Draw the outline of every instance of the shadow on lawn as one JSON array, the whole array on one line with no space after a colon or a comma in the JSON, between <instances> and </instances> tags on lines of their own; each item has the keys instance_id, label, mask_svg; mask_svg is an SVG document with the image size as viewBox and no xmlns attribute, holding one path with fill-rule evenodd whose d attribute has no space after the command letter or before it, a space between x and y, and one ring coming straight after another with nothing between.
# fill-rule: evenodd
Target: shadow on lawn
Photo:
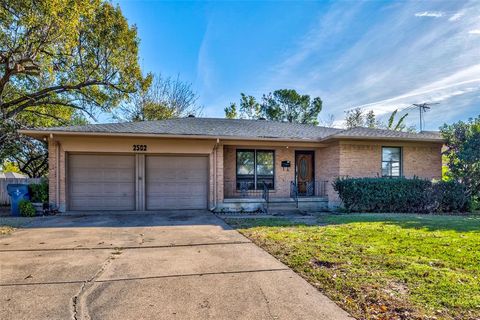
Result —
<instances>
[{"instance_id":1,"label":"shadow on lawn","mask_svg":"<svg viewBox=\"0 0 480 320\"><path fill-rule=\"evenodd\" d=\"M317 226L326 225L336 225L356 223L382 222L386 224L395 225L407 229L424 229L430 231L480 232L480 215L425 215L403 214L374 214L364 213L362 214L332 214L324 215L319 217ZM287 218L261 218L257 219L227 219L228 224L237 229L259 227L288 227L297 226L312 227L310 225L300 222L290 220Z\"/></svg>"}]
</instances>

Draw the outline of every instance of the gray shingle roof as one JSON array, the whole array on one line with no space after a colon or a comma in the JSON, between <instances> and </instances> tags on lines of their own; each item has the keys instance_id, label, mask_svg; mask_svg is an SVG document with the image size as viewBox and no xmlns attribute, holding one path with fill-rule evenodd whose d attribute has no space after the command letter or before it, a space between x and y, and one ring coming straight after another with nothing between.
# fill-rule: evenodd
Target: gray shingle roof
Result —
<instances>
[{"instance_id":1,"label":"gray shingle roof","mask_svg":"<svg viewBox=\"0 0 480 320\"><path fill-rule=\"evenodd\" d=\"M304 124L278 122L263 120L228 119L216 118L177 118L166 120L137 122L94 124L79 126L53 127L30 130L25 130L25 133L40 132L46 132L50 133L61 132L85 133L135 134L170 135L178 136L225 137L252 139L273 139L302 141L340 139L350 138L355 139L379 139L425 141L442 141L439 135L431 132L415 133L402 132L380 129L372 129L359 127L345 130Z\"/></svg>"},{"instance_id":2,"label":"gray shingle roof","mask_svg":"<svg viewBox=\"0 0 480 320\"><path fill-rule=\"evenodd\" d=\"M184 135L191 136L234 137L257 138L266 138L312 140L319 139L340 131L339 129L329 128L303 124L274 122L275 121L257 120L211 118L177 118L167 120L136 122L120 123L92 124L81 126L75 126L44 128L45 131L74 132L118 133L147 134Z\"/></svg>"},{"instance_id":3,"label":"gray shingle roof","mask_svg":"<svg viewBox=\"0 0 480 320\"><path fill-rule=\"evenodd\" d=\"M396 131L384 129L376 129L361 127L357 127L355 128L349 129L333 134L327 138L369 138L373 139L376 138L380 138L387 139L385 138L408 140L443 140L439 132L426 131L419 133Z\"/></svg>"}]
</instances>

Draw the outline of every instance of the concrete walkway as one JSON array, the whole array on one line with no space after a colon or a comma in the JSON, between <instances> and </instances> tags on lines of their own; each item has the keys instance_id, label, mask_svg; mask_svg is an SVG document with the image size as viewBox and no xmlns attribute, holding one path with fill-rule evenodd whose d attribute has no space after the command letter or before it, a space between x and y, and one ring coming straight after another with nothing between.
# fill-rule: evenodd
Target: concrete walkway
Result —
<instances>
[{"instance_id":1,"label":"concrete walkway","mask_svg":"<svg viewBox=\"0 0 480 320\"><path fill-rule=\"evenodd\" d=\"M262 319L350 319L346 313L296 274L207 211L178 211L149 214L112 214L61 216L36 219L28 228L20 229L9 235L0 237L0 319Z\"/></svg>"}]
</instances>

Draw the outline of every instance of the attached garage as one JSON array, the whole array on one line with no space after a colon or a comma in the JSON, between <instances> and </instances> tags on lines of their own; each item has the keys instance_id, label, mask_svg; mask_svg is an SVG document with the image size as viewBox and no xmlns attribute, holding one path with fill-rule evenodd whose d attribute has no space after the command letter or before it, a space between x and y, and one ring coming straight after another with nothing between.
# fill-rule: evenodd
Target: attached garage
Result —
<instances>
[{"instance_id":1,"label":"attached garage","mask_svg":"<svg viewBox=\"0 0 480 320\"><path fill-rule=\"evenodd\" d=\"M173 209L207 209L208 177L208 156L151 156L147 155L145 164L146 180L145 188L146 190L146 210Z\"/></svg>"},{"instance_id":2,"label":"attached garage","mask_svg":"<svg viewBox=\"0 0 480 320\"><path fill-rule=\"evenodd\" d=\"M118 154L68 154L68 173L67 177L68 185L69 210L76 211L111 210L145 210L182 209L206 209L208 193L208 156L197 156L187 155L183 156Z\"/></svg>"},{"instance_id":3,"label":"attached garage","mask_svg":"<svg viewBox=\"0 0 480 320\"><path fill-rule=\"evenodd\" d=\"M69 210L135 210L135 159L134 155L111 155L89 154L70 154L68 158L68 184L69 206Z\"/></svg>"}]
</instances>

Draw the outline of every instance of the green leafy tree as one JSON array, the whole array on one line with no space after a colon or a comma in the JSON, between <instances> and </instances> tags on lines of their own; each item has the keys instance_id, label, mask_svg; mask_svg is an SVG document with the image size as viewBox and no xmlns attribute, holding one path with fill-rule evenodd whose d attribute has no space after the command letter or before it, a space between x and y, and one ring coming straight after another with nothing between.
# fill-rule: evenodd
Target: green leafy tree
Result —
<instances>
[{"instance_id":1,"label":"green leafy tree","mask_svg":"<svg viewBox=\"0 0 480 320\"><path fill-rule=\"evenodd\" d=\"M144 82L139 82L137 86L137 91L131 95L129 100L120 107L114 116L116 119L130 121L160 120L201 114L202 108L196 104L198 97L191 87L191 84L182 81L178 78L166 77L150 74L146 77Z\"/></svg>"},{"instance_id":2,"label":"green leafy tree","mask_svg":"<svg viewBox=\"0 0 480 320\"><path fill-rule=\"evenodd\" d=\"M445 140L445 147L444 156L447 161L449 179L450 178L463 183L466 187L467 195L477 199L480 197L480 116L474 119L470 119L466 122L460 121L450 125L445 124L440 128L442 135Z\"/></svg>"},{"instance_id":3,"label":"green leafy tree","mask_svg":"<svg viewBox=\"0 0 480 320\"><path fill-rule=\"evenodd\" d=\"M262 107L253 96L247 95L241 92L241 96L238 109L236 103L231 103L230 106L224 109L226 118L232 119L236 118L245 119L257 119L262 118Z\"/></svg>"},{"instance_id":4,"label":"green leafy tree","mask_svg":"<svg viewBox=\"0 0 480 320\"><path fill-rule=\"evenodd\" d=\"M47 1L27 0L1 1L0 9L0 145L3 149L16 139L15 134L17 129L25 126L24 117L28 114L44 118L66 119L58 115L73 109L93 116L97 110L109 111L135 90L138 82L143 81L138 64L138 40L135 28L128 25L119 8L114 6L109 2L98 0L51 0Z\"/></svg>"},{"instance_id":5,"label":"green leafy tree","mask_svg":"<svg viewBox=\"0 0 480 320\"><path fill-rule=\"evenodd\" d=\"M349 129L357 127L362 127L366 126L365 123L365 118L364 111L360 108L357 108L346 111L345 126Z\"/></svg>"},{"instance_id":6,"label":"green leafy tree","mask_svg":"<svg viewBox=\"0 0 480 320\"><path fill-rule=\"evenodd\" d=\"M231 103L230 106L229 106L224 109L226 119L234 119L238 118L238 116L237 107L235 103Z\"/></svg>"},{"instance_id":7,"label":"green leafy tree","mask_svg":"<svg viewBox=\"0 0 480 320\"><path fill-rule=\"evenodd\" d=\"M304 123L318 125L318 116L322 109L322 101L320 97L316 97L312 99L309 95L301 95L296 90L290 89L280 89L282 90L277 90L272 93L263 96L263 102L261 108L262 112L268 120Z\"/></svg>"},{"instance_id":8,"label":"green leafy tree","mask_svg":"<svg viewBox=\"0 0 480 320\"><path fill-rule=\"evenodd\" d=\"M234 102L224 109L226 118L258 119L263 118L274 121L280 121L302 123L306 123L318 125L318 116L322 109L322 100L318 97L311 99L310 95L301 95L292 89L281 89L263 96L260 104L255 97L241 93L241 97L238 108Z\"/></svg>"}]
</instances>

